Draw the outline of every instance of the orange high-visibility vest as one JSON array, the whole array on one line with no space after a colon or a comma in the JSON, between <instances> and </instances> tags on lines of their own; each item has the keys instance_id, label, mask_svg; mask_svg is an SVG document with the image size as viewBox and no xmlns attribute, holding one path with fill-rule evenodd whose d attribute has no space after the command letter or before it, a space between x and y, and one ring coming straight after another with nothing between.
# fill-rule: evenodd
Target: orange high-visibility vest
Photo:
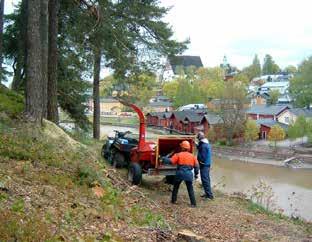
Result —
<instances>
[{"instance_id":1,"label":"orange high-visibility vest","mask_svg":"<svg viewBox=\"0 0 312 242\"><path fill-rule=\"evenodd\" d=\"M180 165L181 166L185 165L186 166L191 166L193 167L198 166L198 162L196 157L192 154L190 152L182 151L182 152L175 154L171 157L171 160L172 164Z\"/></svg>"}]
</instances>

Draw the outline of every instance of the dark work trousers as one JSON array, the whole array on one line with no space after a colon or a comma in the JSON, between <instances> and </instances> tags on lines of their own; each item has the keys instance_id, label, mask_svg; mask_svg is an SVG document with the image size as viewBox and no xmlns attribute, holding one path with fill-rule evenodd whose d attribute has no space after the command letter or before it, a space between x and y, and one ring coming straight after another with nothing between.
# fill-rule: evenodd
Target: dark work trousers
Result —
<instances>
[{"instance_id":1,"label":"dark work trousers","mask_svg":"<svg viewBox=\"0 0 312 242\"><path fill-rule=\"evenodd\" d=\"M210 173L210 165L208 166L204 165L200 165L200 174L202 183L205 193L208 198L213 198L212 190L211 190Z\"/></svg>"},{"instance_id":2,"label":"dark work trousers","mask_svg":"<svg viewBox=\"0 0 312 242\"><path fill-rule=\"evenodd\" d=\"M193 185L192 181L185 181L185 182L187 189L191 204L196 206L195 194L194 193ZM183 180L179 179L176 179L174 183L172 194L172 203L175 203L177 200L177 198L179 187Z\"/></svg>"}]
</instances>

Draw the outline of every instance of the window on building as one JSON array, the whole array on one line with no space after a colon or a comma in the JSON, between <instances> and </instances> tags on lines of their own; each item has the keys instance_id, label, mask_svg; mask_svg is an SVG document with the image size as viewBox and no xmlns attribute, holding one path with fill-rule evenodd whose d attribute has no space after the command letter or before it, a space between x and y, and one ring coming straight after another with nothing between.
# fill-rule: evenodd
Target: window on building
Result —
<instances>
[{"instance_id":1,"label":"window on building","mask_svg":"<svg viewBox=\"0 0 312 242\"><path fill-rule=\"evenodd\" d=\"M290 122L289 117L285 117L285 123L289 124L288 123Z\"/></svg>"}]
</instances>

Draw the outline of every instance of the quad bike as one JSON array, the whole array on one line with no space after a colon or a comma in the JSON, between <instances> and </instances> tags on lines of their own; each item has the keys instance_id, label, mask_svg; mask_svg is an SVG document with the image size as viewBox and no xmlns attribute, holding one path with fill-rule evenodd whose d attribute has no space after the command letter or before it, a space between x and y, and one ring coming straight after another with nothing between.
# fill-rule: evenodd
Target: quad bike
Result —
<instances>
[{"instance_id":1,"label":"quad bike","mask_svg":"<svg viewBox=\"0 0 312 242\"><path fill-rule=\"evenodd\" d=\"M108 138L105 144L103 145L102 150L102 156L106 159L116 168L124 167L128 166L128 165L130 161L130 152L133 147L137 146L138 142L137 140L131 137L127 136L128 135L132 133L129 131L121 132L117 130L114 130L116 136L112 137L108 137Z\"/></svg>"}]
</instances>

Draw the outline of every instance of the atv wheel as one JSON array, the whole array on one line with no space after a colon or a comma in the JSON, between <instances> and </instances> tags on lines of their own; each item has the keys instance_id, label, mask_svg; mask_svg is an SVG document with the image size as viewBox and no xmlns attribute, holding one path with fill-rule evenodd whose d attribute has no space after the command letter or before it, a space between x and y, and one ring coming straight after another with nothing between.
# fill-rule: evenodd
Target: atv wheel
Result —
<instances>
[{"instance_id":1,"label":"atv wheel","mask_svg":"<svg viewBox=\"0 0 312 242\"><path fill-rule=\"evenodd\" d=\"M105 143L102 147L101 154L101 156L105 159L107 159L109 154L106 152L106 145Z\"/></svg>"},{"instance_id":2,"label":"atv wheel","mask_svg":"<svg viewBox=\"0 0 312 242\"><path fill-rule=\"evenodd\" d=\"M136 163L131 163L128 170L128 180L134 185L139 185L141 183L142 179L142 169L140 165Z\"/></svg>"},{"instance_id":3,"label":"atv wheel","mask_svg":"<svg viewBox=\"0 0 312 242\"><path fill-rule=\"evenodd\" d=\"M115 149L111 149L110 151L109 149L108 158L107 157L109 164L113 165L114 160L115 158L116 150Z\"/></svg>"},{"instance_id":4,"label":"atv wheel","mask_svg":"<svg viewBox=\"0 0 312 242\"><path fill-rule=\"evenodd\" d=\"M125 162L125 157L122 153L118 152L116 152L114 156L114 158L112 162L113 167L116 168L120 168L124 166Z\"/></svg>"}]
</instances>

